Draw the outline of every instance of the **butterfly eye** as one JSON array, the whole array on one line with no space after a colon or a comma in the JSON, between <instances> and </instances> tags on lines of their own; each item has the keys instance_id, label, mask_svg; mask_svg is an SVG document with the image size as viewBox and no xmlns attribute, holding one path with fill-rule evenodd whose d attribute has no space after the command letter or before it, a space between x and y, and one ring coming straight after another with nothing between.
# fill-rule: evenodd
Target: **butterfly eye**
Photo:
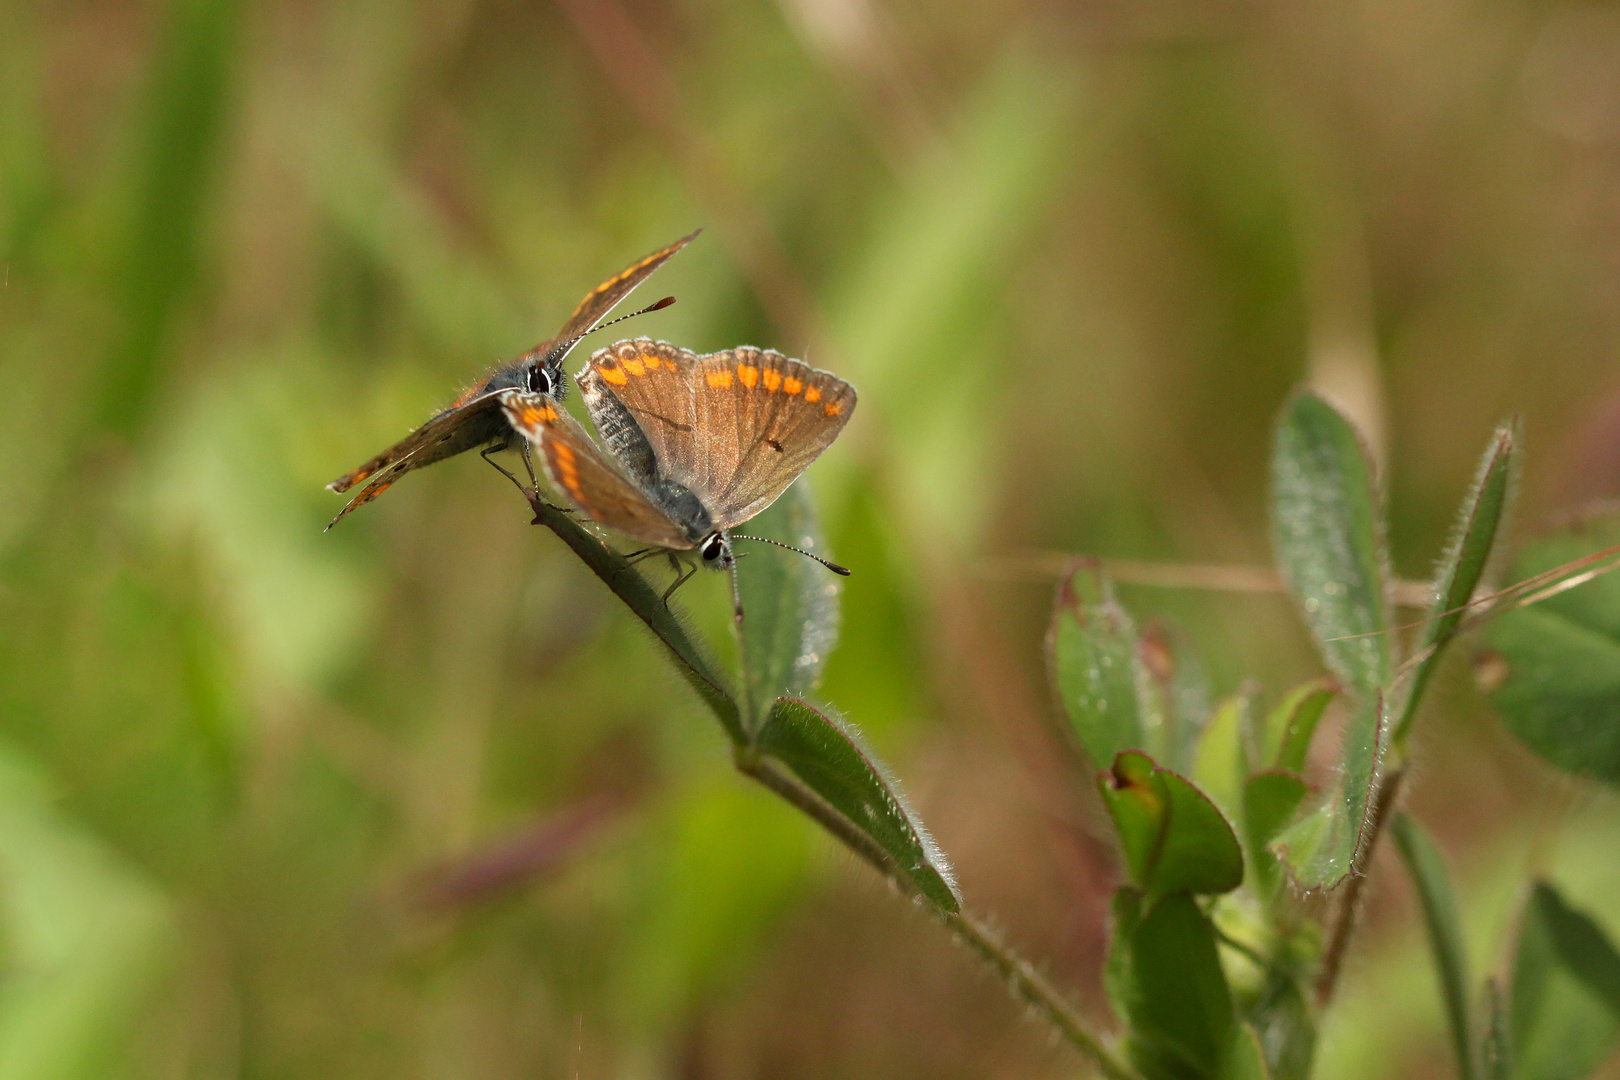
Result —
<instances>
[{"instance_id":1,"label":"butterfly eye","mask_svg":"<svg viewBox=\"0 0 1620 1080\"><path fill-rule=\"evenodd\" d=\"M552 375L549 369L542 364L536 364L528 371L527 387L530 392L544 394L553 394L554 389Z\"/></svg>"},{"instance_id":2,"label":"butterfly eye","mask_svg":"<svg viewBox=\"0 0 1620 1080\"><path fill-rule=\"evenodd\" d=\"M725 565L730 562L730 556L729 547L723 536L715 532L703 541L700 550L704 563L711 566L716 564Z\"/></svg>"}]
</instances>

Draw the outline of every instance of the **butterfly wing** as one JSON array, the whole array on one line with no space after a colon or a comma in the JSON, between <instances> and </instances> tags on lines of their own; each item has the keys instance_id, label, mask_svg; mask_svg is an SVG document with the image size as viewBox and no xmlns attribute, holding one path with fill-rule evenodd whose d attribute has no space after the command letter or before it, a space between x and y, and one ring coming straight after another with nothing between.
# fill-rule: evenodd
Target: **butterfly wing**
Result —
<instances>
[{"instance_id":1,"label":"butterfly wing","mask_svg":"<svg viewBox=\"0 0 1620 1080\"><path fill-rule=\"evenodd\" d=\"M664 512L601 451L574 418L547 396L509 391L501 401L508 423L536 447L547 475L556 489L593 521L650 544L673 549L689 549L694 545L684 530Z\"/></svg>"},{"instance_id":2,"label":"butterfly wing","mask_svg":"<svg viewBox=\"0 0 1620 1080\"><path fill-rule=\"evenodd\" d=\"M493 407L500 392L480 394L444 410L366 464L328 484L329 489L342 494L361 482L366 486L347 503L327 528L361 505L373 500L405 473L506 437L508 429Z\"/></svg>"},{"instance_id":3,"label":"butterfly wing","mask_svg":"<svg viewBox=\"0 0 1620 1080\"><path fill-rule=\"evenodd\" d=\"M362 492L348 502L327 528L356 508L377 497L404 473L504 438L508 432L495 408L500 390L523 384L519 374L530 364L540 364L559 372L552 385L559 390L566 390L566 380L561 377L560 364L575 341L599 323L646 278L702 231L697 231L645 257L589 292L556 337L529 351L515 363L502 368L466 390L445 409L403 439L363 465L326 485L334 492L343 493L365 482Z\"/></svg>"},{"instance_id":4,"label":"butterfly wing","mask_svg":"<svg viewBox=\"0 0 1620 1080\"><path fill-rule=\"evenodd\" d=\"M633 474L650 466L635 455L650 455L655 472L690 489L710 512L713 528L729 529L756 515L771 503L831 444L853 413L857 394L847 381L774 351L743 347L702 357L647 338L617 344L594 354L578 378L592 416L610 447ZM627 421L635 423L636 432L618 431Z\"/></svg>"},{"instance_id":5,"label":"butterfly wing","mask_svg":"<svg viewBox=\"0 0 1620 1080\"><path fill-rule=\"evenodd\" d=\"M599 324L621 302L650 275L702 232L701 228L668 246L645 257L598 286L585 296L568 321L552 341L536 348L533 352L545 352L550 365L560 365L577 340ZM562 350L551 355L558 346Z\"/></svg>"}]
</instances>

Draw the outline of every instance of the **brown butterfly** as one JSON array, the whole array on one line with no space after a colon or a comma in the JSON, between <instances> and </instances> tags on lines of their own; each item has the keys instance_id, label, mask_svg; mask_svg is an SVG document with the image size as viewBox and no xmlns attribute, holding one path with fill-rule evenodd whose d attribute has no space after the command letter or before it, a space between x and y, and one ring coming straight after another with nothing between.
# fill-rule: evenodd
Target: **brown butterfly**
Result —
<instances>
[{"instance_id":1,"label":"brown butterfly","mask_svg":"<svg viewBox=\"0 0 1620 1080\"><path fill-rule=\"evenodd\" d=\"M510 425L536 446L552 484L590 519L662 550L697 552L704 566L734 570L731 530L763 511L832 443L855 410L856 390L841 378L774 351L743 347L705 356L645 338L621 342L594 353L577 377L588 411L607 450L597 445L568 413L544 396L513 391L502 400ZM802 551L842 575L849 571ZM664 596L687 579L683 573Z\"/></svg>"},{"instance_id":2,"label":"brown butterfly","mask_svg":"<svg viewBox=\"0 0 1620 1080\"><path fill-rule=\"evenodd\" d=\"M561 365L575 344L595 327L648 276L699 234L701 229L640 260L590 291L555 337L534 347L510 364L502 366L462 392L455 400L403 439L363 465L326 486L340 494L363 482L365 487L347 503L326 529L356 508L376 498L405 473L483 445L484 458L511 445L516 437L499 408L499 397L508 391L521 390L560 400L566 396L567 381ZM674 302L667 297L643 311L652 311Z\"/></svg>"}]
</instances>

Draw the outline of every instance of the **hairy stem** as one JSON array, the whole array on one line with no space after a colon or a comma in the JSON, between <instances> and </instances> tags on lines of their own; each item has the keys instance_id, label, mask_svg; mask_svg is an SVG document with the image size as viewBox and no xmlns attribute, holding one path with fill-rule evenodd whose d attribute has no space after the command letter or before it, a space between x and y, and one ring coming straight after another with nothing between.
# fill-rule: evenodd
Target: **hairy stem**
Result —
<instances>
[{"instance_id":1,"label":"hairy stem","mask_svg":"<svg viewBox=\"0 0 1620 1080\"><path fill-rule=\"evenodd\" d=\"M1358 862L1345 886L1345 890L1322 962L1315 989L1318 1007L1325 1006L1333 996L1350 940L1358 923L1361 897L1366 882L1366 871L1399 790L1404 773L1404 769L1396 769L1385 778L1376 795L1367 838Z\"/></svg>"},{"instance_id":2,"label":"hairy stem","mask_svg":"<svg viewBox=\"0 0 1620 1080\"><path fill-rule=\"evenodd\" d=\"M969 947L1004 979L1012 993L1041 1016L1109 1080L1141 1080L1138 1074L1116 1056L1060 991L977 920L964 912L946 912L919 895L877 842L819 796L750 745L736 703L712 661L691 638L660 597L621 555L614 553L560 509L549 505L532 490L523 488L534 514L534 523L550 528L669 649L689 682L715 714L733 742L737 769L802 811L857 856L938 917L957 940Z\"/></svg>"}]
</instances>

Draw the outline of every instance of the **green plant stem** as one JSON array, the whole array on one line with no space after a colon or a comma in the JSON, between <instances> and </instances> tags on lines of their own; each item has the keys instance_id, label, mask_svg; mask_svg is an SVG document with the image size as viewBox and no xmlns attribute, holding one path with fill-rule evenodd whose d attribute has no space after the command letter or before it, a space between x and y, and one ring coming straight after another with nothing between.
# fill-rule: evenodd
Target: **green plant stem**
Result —
<instances>
[{"instance_id":1,"label":"green plant stem","mask_svg":"<svg viewBox=\"0 0 1620 1080\"><path fill-rule=\"evenodd\" d=\"M1385 778L1376 795L1367 838L1356 866L1352 870L1322 962L1315 989L1318 1007L1325 1006L1333 996L1350 940L1358 922L1361 896L1366 880L1366 870L1376 849L1377 843L1399 790L1405 769L1395 769Z\"/></svg>"},{"instance_id":2,"label":"green plant stem","mask_svg":"<svg viewBox=\"0 0 1620 1080\"><path fill-rule=\"evenodd\" d=\"M744 746L747 741L741 714L727 687L727 682L702 648L695 643L661 597L624 557L612 551L562 510L545 502L533 490L520 486L534 513L534 523L551 529L665 645L675 657L688 681L711 710L735 745Z\"/></svg>"},{"instance_id":3,"label":"green plant stem","mask_svg":"<svg viewBox=\"0 0 1620 1080\"><path fill-rule=\"evenodd\" d=\"M966 913L942 911L916 891L894 865L886 852L848 819L750 745L736 703L711 660L690 637L659 596L621 555L614 553L565 513L520 485L534 513L534 523L550 528L668 648L690 683L714 713L733 742L737 769L799 809L903 892L929 909L961 943L970 948L1004 978L1013 994L1037 1012L1109 1080L1141 1080L1086 1023L1062 993L976 919Z\"/></svg>"}]
</instances>

